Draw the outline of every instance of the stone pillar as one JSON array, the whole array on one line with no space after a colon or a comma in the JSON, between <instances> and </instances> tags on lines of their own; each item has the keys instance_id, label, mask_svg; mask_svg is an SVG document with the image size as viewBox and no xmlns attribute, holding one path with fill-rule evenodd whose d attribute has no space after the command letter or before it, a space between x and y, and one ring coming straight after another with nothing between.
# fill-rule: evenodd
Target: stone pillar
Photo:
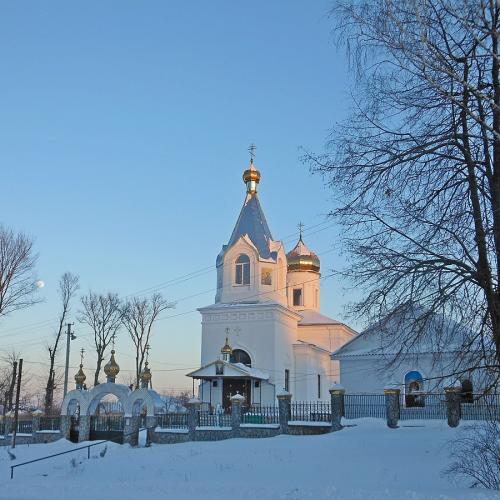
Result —
<instances>
[{"instance_id":1,"label":"stone pillar","mask_svg":"<svg viewBox=\"0 0 500 500\"><path fill-rule=\"evenodd\" d=\"M447 409L447 422L450 427L457 427L459 424L461 416L461 399L462 387L446 387L445 390Z\"/></svg>"},{"instance_id":2,"label":"stone pillar","mask_svg":"<svg viewBox=\"0 0 500 500\"><path fill-rule=\"evenodd\" d=\"M240 426L242 422L242 406L245 401L245 397L238 393L230 398L231 404L231 424L234 437L239 437L240 433Z\"/></svg>"},{"instance_id":3,"label":"stone pillar","mask_svg":"<svg viewBox=\"0 0 500 500\"><path fill-rule=\"evenodd\" d=\"M70 439L71 417L70 415L61 415L60 418L60 429L62 437L69 440Z\"/></svg>"},{"instance_id":4,"label":"stone pillar","mask_svg":"<svg viewBox=\"0 0 500 500\"><path fill-rule=\"evenodd\" d=\"M124 416L123 444L129 444L132 446L138 446L138 434L139 428L140 416Z\"/></svg>"},{"instance_id":5,"label":"stone pillar","mask_svg":"<svg viewBox=\"0 0 500 500\"><path fill-rule=\"evenodd\" d=\"M198 425L199 419L199 410L201 405L201 401L197 398L191 398L186 405L188 409L188 428L190 440L195 440L195 432Z\"/></svg>"},{"instance_id":6,"label":"stone pillar","mask_svg":"<svg viewBox=\"0 0 500 500\"><path fill-rule=\"evenodd\" d=\"M40 429L40 424L41 416L39 415L33 415L32 418L32 433L38 432Z\"/></svg>"},{"instance_id":7,"label":"stone pillar","mask_svg":"<svg viewBox=\"0 0 500 500\"><path fill-rule=\"evenodd\" d=\"M385 400L386 414L387 426L394 429L398 427L398 421L400 417L400 389L393 388L389 387L389 388L384 389Z\"/></svg>"},{"instance_id":8,"label":"stone pillar","mask_svg":"<svg viewBox=\"0 0 500 500\"><path fill-rule=\"evenodd\" d=\"M280 433L284 434L288 434L288 423L291 418L291 403L292 395L286 391L284 391L276 396L278 400L279 417L280 429Z\"/></svg>"},{"instance_id":9,"label":"stone pillar","mask_svg":"<svg viewBox=\"0 0 500 500\"><path fill-rule=\"evenodd\" d=\"M149 415L151 416L146 416L145 421L145 426L147 430L146 433L147 431L146 447L149 447L154 440L154 437L155 429L157 425L157 420L156 416L152 415L154 416Z\"/></svg>"},{"instance_id":10,"label":"stone pillar","mask_svg":"<svg viewBox=\"0 0 500 500\"><path fill-rule=\"evenodd\" d=\"M343 387L338 384L334 384L330 390L331 402L331 421L332 431L337 431L342 429L341 419L343 415L344 397L345 391Z\"/></svg>"},{"instance_id":11,"label":"stone pillar","mask_svg":"<svg viewBox=\"0 0 500 500\"><path fill-rule=\"evenodd\" d=\"M90 428L90 421L91 417L88 415L80 415L79 420L79 429L78 442L81 442L89 440Z\"/></svg>"}]
</instances>

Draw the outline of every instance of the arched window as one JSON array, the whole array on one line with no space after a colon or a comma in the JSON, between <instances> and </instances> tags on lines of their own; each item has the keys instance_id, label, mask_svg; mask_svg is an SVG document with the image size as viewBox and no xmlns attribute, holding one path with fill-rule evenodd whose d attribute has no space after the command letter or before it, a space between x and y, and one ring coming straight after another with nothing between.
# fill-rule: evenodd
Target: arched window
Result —
<instances>
[{"instance_id":1,"label":"arched window","mask_svg":"<svg viewBox=\"0 0 500 500\"><path fill-rule=\"evenodd\" d=\"M249 367L251 367L251 359L247 352L243 350L239 349L234 349L231 354L230 361L232 363L241 363Z\"/></svg>"},{"instance_id":2,"label":"arched window","mask_svg":"<svg viewBox=\"0 0 500 500\"><path fill-rule=\"evenodd\" d=\"M425 407L425 398L423 394L423 378L421 374L417 371L409 371L405 376L405 403L407 407Z\"/></svg>"},{"instance_id":3,"label":"arched window","mask_svg":"<svg viewBox=\"0 0 500 500\"><path fill-rule=\"evenodd\" d=\"M235 278L235 283L238 285L250 285L250 260L248 256L244 254L240 254L236 261Z\"/></svg>"}]
</instances>

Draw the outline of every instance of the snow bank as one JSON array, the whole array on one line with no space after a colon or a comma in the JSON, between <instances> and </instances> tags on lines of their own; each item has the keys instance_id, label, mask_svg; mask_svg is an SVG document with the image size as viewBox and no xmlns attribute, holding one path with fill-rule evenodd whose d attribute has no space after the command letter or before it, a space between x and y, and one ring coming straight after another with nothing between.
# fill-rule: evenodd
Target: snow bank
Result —
<instances>
[{"instance_id":1,"label":"snow bank","mask_svg":"<svg viewBox=\"0 0 500 500\"><path fill-rule=\"evenodd\" d=\"M0 498L4 500L77 499L101 498L113 491L122 500L136 500L140 498L157 498L218 500L222 498L271 500L278 499L299 500L303 499L382 500L408 499L415 500L488 499L500 498L495 492L468 488L462 483L454 483L441 475L441 471L448 464L447 443L461 429L450 429L445 422L421 421L422 427L403 427L388 430L383 420L359 419L355 427L348 427L339 432L310 436L281 436L265 439L234 439L212 442L190 442L174 445L153 445L149 448L133 448L112 443L101 444L91 449L91 460L86 459L87 449L46 461L38 462L16 470L14 481L9 479L9 465L78 446L63 440L54 443L15 447L16 461L10 461L8 455L0 449ZM106 445L107 451L100 457Z\"/></svg>"}]
</instances>

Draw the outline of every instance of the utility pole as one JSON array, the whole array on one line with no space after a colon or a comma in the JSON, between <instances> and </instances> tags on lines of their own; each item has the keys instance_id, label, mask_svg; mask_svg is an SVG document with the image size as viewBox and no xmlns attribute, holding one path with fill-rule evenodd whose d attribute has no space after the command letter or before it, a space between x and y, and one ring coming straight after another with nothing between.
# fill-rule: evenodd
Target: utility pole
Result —
<instances>
[{"instance_id":1,"label":"utility pole","mask_svg":"<svg viewBox=\"0 0 500 500\"><path fill-rule=\"evenodd\" d=\"M23 359L19 359L19 370L17 380L16 398L15 403L14 426L12 434L12 439L11 448L15 448L18 423L19 402L20 396L21 381L22 373Z\"/></svg>"},{"instance_id":2,"label":"utility pole","mask_svg":"<svg viewBox=\"0 0 500 500\"><path fill-rule=\"evenodd\" d=\"M72 323L66 323L67 328L66 333L67 337L66 352L65 373L64 384L64 391L63 398L67 395L68 380L69 363L70 351L70 341L76 339L76 335L71 331Z\"/></svg>"}]
</instances>

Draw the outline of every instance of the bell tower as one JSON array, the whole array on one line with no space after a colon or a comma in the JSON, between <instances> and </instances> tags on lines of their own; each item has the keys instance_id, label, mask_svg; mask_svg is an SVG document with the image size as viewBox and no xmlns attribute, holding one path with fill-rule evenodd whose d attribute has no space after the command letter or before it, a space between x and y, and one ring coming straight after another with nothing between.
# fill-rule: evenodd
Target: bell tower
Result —
<instances>
[{"instance_id":1,"label":"bell tower","mask_svg":"<svg viewBox=\"0 0 500 500\"><path fill-rule=\"evenodd\" d=\"M287 255L287 291L288 307L294 310L299 311L307 309L312 310L319 311L320 305L320 261L317 255L307 247L303 241L302 234L303 225L299 223L299 229L300 233L299 240L295 246Z\"/></svg>"}]
</instances>

